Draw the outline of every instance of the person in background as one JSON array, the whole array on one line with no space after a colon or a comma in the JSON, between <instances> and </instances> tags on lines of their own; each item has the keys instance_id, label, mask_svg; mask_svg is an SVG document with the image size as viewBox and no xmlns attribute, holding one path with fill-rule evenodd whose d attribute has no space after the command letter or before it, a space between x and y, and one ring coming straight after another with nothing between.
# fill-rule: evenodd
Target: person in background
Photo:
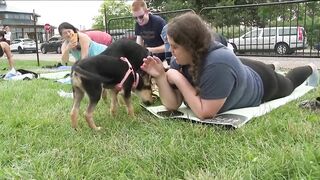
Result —
<instances>
[{"instance_id":1,"label":"person in background","mask_svg":"<svg viewBox=\"0 0 320 180\"><path fill-rule=\"evenodd\" d=\"M165 25L162 30L161 33L161 38L163 39L165 48L165 59L168 65L170 65L171 59L172 59L172 55L169 42L168 43L167 34L167 25Z\"/></svg>"},{"instance_id":2,"label":"person in background","mask_svg":"<svg viewBox=\"0 0 320 180\"><path fill-rule=\"evenodd\" d=\"M261 62L245 59L240 60L233 52L223 45L214 40L212 32L201 17L193 13L187 13L173 18L168 24L167 36L174 59L170 65L170 69L166 71L163 67L160 59L155 56L149 56L144 59L144 63L141 67L144 71L153 76L159 89L159 93L162 104L169 110L177 110L184 101L188 106L199 119L208 119L228 110L247 107L259 106L261 103L290 95L294 89L317 73L317 67L313 64L295 68L289 71L285 76L280 74L276 73L272 67Z\"/></svg>"},{"instance_id":3,"label":"person in background","mask_svg":"<svg viewBox=\"0 0 320 180\"><path fill-rule=\"evenodd\" d=\"M78 31L78 29L74 27L74 26L67 22L64 22L59 25L58 29L59 33L64 40L65 40L63 43L61 48L62 52L62 62L66 63L67 62L69 61L69 53L71 53L76 60L77 61L84 58L94 56L99 54L104 51L107 47L106 45L100 44L93 41L90 38L87 34Z\"/></svg>"},{"instance_id":4,"label":"person in background","mask_svg":"<svg viewBox=\"0 0 320 180\"><path fill-rule=\"evenodd\" d=\"M4 36L4 38L5 38L7 43L10 45L11 43L11 34L10 27L9 26L5 26L4 29L5 33L6 32Z\"/></svg>"},{"instance_id":5,"label":"person in background","mask_svg":"<svg viewBox=\"0 0 320 180\"><path fill-rule=\"evenodd\" d=\"M146 47L148 50L161 59L162 61L165 60L165 47L164 42L161 37L161 33L164 26L165 26L166 22L164 19L159 16L151 14L148 10L145 1L141 0L134 0L131 7L133 17L136 21L135 28L135 35L137 36L136 41L139 44Z\"/></svg>"},{"instance_id":6,"label":"person in background","mask_svg":"<svg viewBox=\"0 0 320 180\"><path fill-rule=\"evenodd\" d=\"M108 46L112 43L112 39L111 35L105 32L101 31L94 30L92 31L85 31L84 33L88 35L91 39L92 40L100 44L102 44Z\"/></svg>"}]
</instances>

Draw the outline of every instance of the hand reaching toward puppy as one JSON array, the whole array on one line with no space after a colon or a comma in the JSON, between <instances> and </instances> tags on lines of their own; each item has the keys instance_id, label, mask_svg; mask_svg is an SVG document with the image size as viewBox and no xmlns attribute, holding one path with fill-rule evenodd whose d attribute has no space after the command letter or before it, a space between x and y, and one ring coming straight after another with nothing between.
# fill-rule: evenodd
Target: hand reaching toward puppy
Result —
<instances>
[{"instance_id":1,"label":"hand reaching toward puppy","mask_svg":"<svg viewBox=\"0 0 320 180\"><path fill-rule=\"evenodd\" d=\"M147 73L151 75L152 77L157 78L161 76L165 75L165 70L163 66L162 62L158 57L154 56L148 56L148 57L143 59L144 63L141 65L141 69L145 71Z\"/></svg>"}]
</instances>

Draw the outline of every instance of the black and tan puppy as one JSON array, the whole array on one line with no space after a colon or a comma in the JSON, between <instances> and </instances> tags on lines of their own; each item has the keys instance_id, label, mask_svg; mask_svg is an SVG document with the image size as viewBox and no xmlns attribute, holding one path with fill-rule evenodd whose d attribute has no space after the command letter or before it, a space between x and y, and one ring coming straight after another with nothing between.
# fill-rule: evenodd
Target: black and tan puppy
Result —
<instances>
[{"instance_id":1,"label":"black and tan puppy","mask_svg":"<svg viewBox=\"0 0 320 180\"><path fill-rule=\"evenodd\" d=\"M95 125L93 118L93 113L96 106L101 97L104 97L105 89L110 89L112 96L110 112L115 115L118 104L117 95L123 89L123 96L127 109L128 115L134 115L134 111L131 102L131 91L134 90L141 99L144 104L148 104L152 103L151 77L140 69L140 67L143 63L143 58L147 57L149 53L146 48L142 47L133 41L125 40L120 40L110 45L106 50L99 55L83 59L74 64L72 68L73 106L71 112L71 120L73 128L77 128L80 103L83 98L85 93L89 96L89 103L85 115L86 120L90 128L97 130L101 129Z\"/></svg>"}]
</instances>

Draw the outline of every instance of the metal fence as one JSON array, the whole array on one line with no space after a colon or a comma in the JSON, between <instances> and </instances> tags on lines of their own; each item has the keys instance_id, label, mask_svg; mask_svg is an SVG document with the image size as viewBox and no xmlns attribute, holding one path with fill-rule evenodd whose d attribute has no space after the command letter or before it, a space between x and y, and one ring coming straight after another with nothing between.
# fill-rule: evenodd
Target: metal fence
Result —
<instances>
[{"instance_id":1,"label":"metal fence","mask_svg":"<svg viewBox=\"0 0 320 180\"><path fill-rule=\"evenodd\" d=\"M198 14L209 23L216 32L226 37L237 55L256 56L311 57L320 57L320 0L310 1L295 1L275 3L269 3L245 5L214 7L207 7L202 9ZM113 18L107 22L107 32L112 35L114 41L122 38L135 39L135 20L130 16L125 17ZM182 9L182 10L162 12L153 14L159 15L167 21L171 18L186 12L195 12L191 9Z\"/></svg>"},{"instance_id":2,"label":"metal fence","mask_svg":"<svg viewBox=\"0 0 320 180\"><path fill-rule=\"evenodd\" d=\"M320 1L296 1L292 2L272 3L267 3L251 5L226 6L222 7L207 7L202 9L199 13L212 27L217 32L225 36L232 45L237 55L256 56L278 56L313 57L319 57L320 43Z\"/></svg>"},{"instance_id":3,"label":"metal fence","mask_svg":"<svg viewBox=\"0 0 320 180\"><path fill-rule=\"evenodd\" d=\"M133 16L125 16L127 17L111 18L107 23L107 32L112 36L114 41L124 38L131 39L135 39L135 31L134 33L135 25L135 20L131 17ZM162 18L168 22L168 20L178 15L188 12L195 12L191 9L181 9L183 10L171 11L161 12L157 13L153 13L153 14L161 16Z\"/></svg>"}]
</instances>

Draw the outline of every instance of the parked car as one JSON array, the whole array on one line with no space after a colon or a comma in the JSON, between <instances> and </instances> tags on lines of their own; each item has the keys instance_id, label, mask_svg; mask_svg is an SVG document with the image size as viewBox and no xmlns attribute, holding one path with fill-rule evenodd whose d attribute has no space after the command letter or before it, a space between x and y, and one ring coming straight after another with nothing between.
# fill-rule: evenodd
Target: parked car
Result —
<instances>
[{"instance_id":1,"label":"parked car","mask_svg":"<svg viewBox=\"0 0 320 180\"><path fill-rule=\"evenodd\" d=\"M46 54L48 52L55 52L59 54L61 54L61 48L62 42L63 42L61 37L59 36L55 36L51 37L48 41L41 44L40 49L43 54Z\"/></svg>"},{"instance_id":2,"label":"parked car","mask_svg":"<svg viewBox=\"0 0 320 180\"><path fill-rule=\"evenodd\" d=\"M318 43L313 47L318 51L320 51L320 42Z\"/></svg>"},{"instance_id":3,"label":"parked car","mask_svg":"<svg viewBox=\"0 0 320 180\"><path fill-rule=\"evenodd\" d=\"M34 40L27 38L18 38L20 39L15 39L11 41L10 48L12 52L17 51L21 54L25 52L26 51L30 51L35 52L37 51L36 46L36 42Z\"/></svg>"},{"instance_id":4,"label":"parked car","mask_svg":"<svg viewBox=\"0 0 320 180\"><path fill-rule=\"evenodd\" d=\"M259 28L255 28L243 35L238 38L230 39L229 40L233 47L236 52L240 52L258 50L267 50L274 51L278 54L282 55L286 54L290 54L299 49L304 49L308 47L307 42L307 38L306 33L303 27L297 26L299 27L275 27Z\"/></svg>"}]
</instances>

